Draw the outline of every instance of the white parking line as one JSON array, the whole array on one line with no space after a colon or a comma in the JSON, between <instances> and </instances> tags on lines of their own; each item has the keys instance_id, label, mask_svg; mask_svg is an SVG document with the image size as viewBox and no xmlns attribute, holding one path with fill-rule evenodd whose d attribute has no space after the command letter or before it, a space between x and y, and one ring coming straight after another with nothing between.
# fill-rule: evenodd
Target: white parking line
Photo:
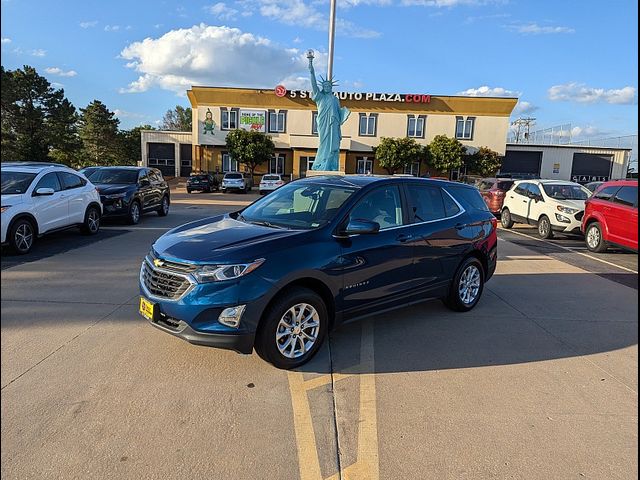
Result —
<instances>
[{"instance_id":1,"label":"white parking line","mask_svg":"<svg viewBox=\"0 0 640 480\"><path fill-rule=\"evenodd\" d=\"M531 236L524 233L512 230L502 229L510 233L516 234L522 236L545 243L555 246L564 250L569 251L588 258L611 266L633 273L638 274L638 271L633 270L599 258L581 252L575 249L568 247L563 246L556 243L550 242L546 240Z\"/></svg>"},{"instance_id":2,"label":"white parking line","mask_svg":"<svg viewBox=\"0 0 640 480\"><path fill-rule=\"evenodd\" d=\"M131 227L127 226L115 227L117 226L110 227L106 227L102 226L101 229L106 230L161 230L165 231L169 230L175 227Z\"/></svg>"}]
</instances>

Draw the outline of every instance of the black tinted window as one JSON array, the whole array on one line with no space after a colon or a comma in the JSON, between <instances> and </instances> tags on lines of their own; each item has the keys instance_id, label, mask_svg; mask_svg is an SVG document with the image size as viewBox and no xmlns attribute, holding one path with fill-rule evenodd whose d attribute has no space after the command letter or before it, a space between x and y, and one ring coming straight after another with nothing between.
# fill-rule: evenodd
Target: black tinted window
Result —
<instances>
[{"instance_id":1,"label":"black tinted window","mask_svg":"<svg viewBox=\"0 0 640 480\"><path fill-rule=\"evenodd\" d=\"M497 185L497 187L498 189L506 191L510 189L514 182L512 181L499 181Z\"/></svg>"},{"instance_id":2,"label":"black tinted window","mask_svg":"<svg viewBox=\"0 0 640 480\"><path fill-rule=\"evenodd\" d=\"M66 172L59 172L58 174L62 180L63 189L71 189L80 187L84 185L85 181L77 175Z\"/></svg>"},{"instance_id":3,"label":"black tinted window","mask_svg":"<svg viewBox=\"0 0 640 480\"><path fill-rule=\"evenodd\" d=\"M402 225L403 221L400 197L398 187L394 186L388 186L375 189L359 201L350 213L350 219L367 220L376 222L380 225L380 229L389 228Z\"/></svg>"},{"instance_id":4,"label":"black tinted window","mask_svg":"<svg viewBox=\"0 0 640 480\"><path fill-rule=\"evenodd\" d=\"M635 206L637 202L638 193L636 187L628 186L624 186L615 194L614 201L615 203L619 203L628 206Z\"/></svg>"},{"instance_id":5,"label":"black tinted window","mask_svg":"<svg viewBox=\"0 0 640 480\"><path fill-rule=\"evenodd\" d=\"M470 210L472 209L484 211L488 211L486 204L478 190L466 187L451 186L446 188L465 209Z\"/></svg>"},{"instance_id":6,"label":"black tinted window","mask_svg":"<svg viewBox=\"0 0 640 480\"><path fill-rule=\"evenodd\" d=\"M537 185L533 184L529 184L528 189L529 192L537 196L541 196L541 192L540 188Z\"/></svg>"},{"instance_id":7,"label":"black tinted window","mask_svg":"<svg viewBox=\"0 0 640 480\"><path fill-rule=\"evenodd\" d=\"M529 185L529 183L520 183L515 187L514 192L520 195L527 196L527 189Z\"/></svg>"},{"instance_id":8,"label":"black tinted window","mask_svg":"<svg viewBox=\"0 0 640 480\"><path fill-rule=\"evenodd\" d=\"M490 190L493 186L495 182L494 181L484 180L483 180L477 186L480 191L483 191Z\"/></svg>"},{"instance_id":9,"label":"black tinted window","mask_svg":"<svg viewBox=\"0 0 640 480\"><path fill-rule=\"evenodd\" d=\"M444 205L445 211L445 216L449 217L453 216L460 212L460 208L459 207L447 192L442 192L442 197Z\"/></svg>"},{"instance_id":10,"label":"black tinted window","mask_svg":"<svg viewBox=\"0 0 640 480\"><path fill-rule=\"evenodd\" d=\"M611 200L613 196L617 191L620 187L618 186L608 186L604 188L603 188L595 193L592 197L603 200Z\"/></svg>"},{"instance_id":11,"label":"black tinted window","mask_svg":"<svg viewBox=\"0 0 640 480\"><path fill-rule=\"evenodd\" d=\"M40 180L36 186L35 190L42 188L50 188L57 192L58 191L62 190L58 177L57 173L48 173Z\"/></svg>"},{"instance_id":12,"label":"black tinted window","mask_svg":"<svg viewBox=\"0 0 640 480\"><path fill-rule=\"evenodd\" d=\"M407 185L408 194L409 210L412 222L420 222L440 219L445 217L445 211L441 193L439 188L430 186L420 185Z\"/></svg>"}]
</instances>

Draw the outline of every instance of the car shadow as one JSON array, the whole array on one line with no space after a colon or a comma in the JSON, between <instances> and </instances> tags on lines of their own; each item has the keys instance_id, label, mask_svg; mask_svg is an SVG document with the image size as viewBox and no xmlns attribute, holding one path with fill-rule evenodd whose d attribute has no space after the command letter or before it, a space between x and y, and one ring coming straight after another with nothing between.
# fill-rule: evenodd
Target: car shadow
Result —
<instances>
[{"instance_id":1,"label":"car shadow","mask_svg":"<svg viewBox=\"0 0 640 480\"><path fill-rule=\"evenodd\" d=\"M452 313L438 301L427 302L362 320L373 324L374 369L367 369L361 361L362 325L358 322L348 323L332 332L328 343L315 358L298 370L303 373L344 374L393 373L470 368L537 362L610 352L635 345L638 341L637 296L635 291L615 284L589 274L529 274L523 275L497 275L489 284L478 306L469 313ZM567 299L564 290L557 285L570 285L582 292L579 298ZM540 294L545 296L545 302L539 302Z\"/></svg>"}]
</instances>

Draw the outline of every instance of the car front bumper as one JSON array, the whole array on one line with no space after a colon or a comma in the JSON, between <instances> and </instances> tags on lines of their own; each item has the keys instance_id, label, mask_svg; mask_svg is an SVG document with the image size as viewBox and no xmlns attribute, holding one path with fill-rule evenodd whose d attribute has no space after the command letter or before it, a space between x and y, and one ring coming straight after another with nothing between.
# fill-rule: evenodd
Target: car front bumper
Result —
<instances>
[{"instance_id":1,"label":"car front bumper","mask_svg":"<svg viewBox=\"0 0 640 480\"><path fill-rule=\"evenodd\" d=\"M124 197L116 199L109 199L101 196L102 210L103 210L102 215L104 217L118 217L128 215L129 211L130 199Z\"/></svg>"},{"instance_id":2,"label":"car front bumper","mask_svg":"<svg viewBox=\"0 0 640 480\"><path fill-rule=\"evenodd\" d=\"M559 212L555 214L555 218L551 219L551 227L553 232L569 234L581 234L581 228L583 212L579 212L575 214L568 214ZM565 220L561 222L561 218ZM577 215L580 218L576 218Z\"/></svg>"}]
</instances>

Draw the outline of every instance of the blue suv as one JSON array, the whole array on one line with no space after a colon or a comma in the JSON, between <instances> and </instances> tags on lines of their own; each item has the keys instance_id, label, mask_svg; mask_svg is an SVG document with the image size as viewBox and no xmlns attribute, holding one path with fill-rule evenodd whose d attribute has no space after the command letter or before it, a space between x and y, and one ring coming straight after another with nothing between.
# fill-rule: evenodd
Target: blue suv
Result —
<instances>
[{"instance_id":1,"label":"blue suv","mask_svg":"<svg viewBox=\"0 0 640 480\"><path fill-rule=\"evenodd\" d=\"M477 188L440 180L400 177L344 176L313 176L291 182L239 211L186 224L164 234L154 244L140 267L140 313L155 327L195 344L231 349L250 354L254 348L265 360L282 369L296 368L315 356L328 332L345 321L431 299L442 299L448 307L461 312L470 310L479 302L485 282L495 273L497 253L496 219L488 210Z\"/></svg>"}]
</instances>

